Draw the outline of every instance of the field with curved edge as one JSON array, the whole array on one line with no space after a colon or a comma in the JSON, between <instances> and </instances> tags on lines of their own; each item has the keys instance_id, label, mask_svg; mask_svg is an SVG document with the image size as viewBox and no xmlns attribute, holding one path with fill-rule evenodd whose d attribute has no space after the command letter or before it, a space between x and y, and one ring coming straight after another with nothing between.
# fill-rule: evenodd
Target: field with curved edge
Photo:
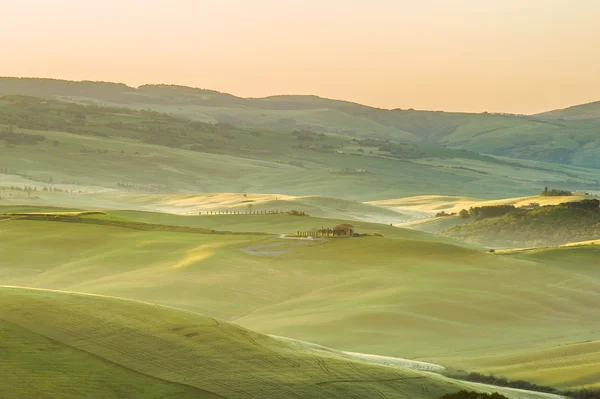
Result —
<instances>
[{"instance_id":1,"label":"field with curved edge","mask_svg":"<svg viewBox=\"0 0 600 399\"><path fill-rule=\"evenodd\" d=\"M0 392L3 398L12 399L27 397L102 398L251 398L437 398L443 394L465 388L487 392L498 391L513 399L544 399L553 396L450 380L437 374L377 363L367 359L269 337L219 320L194 313L145 303L108 297L0 286L0 335L2 339L3 360L0 364Z\"/></svg>"},{"instance_id":2,"label":"field with curved edge","mask_svg":"<svg viewBox=\"0 0 600 399\"><path fill-rule=\"evenodd\" d=\"M133 212L111 212L106 215L86 215L82 218L113 218L114 224L66 223L44 220L6 220L0 223L0 278L1 284L107 295L151 302L205 314L260 332L311 342L344 351L416 360L474 371L498 368L508 377L528 375L533 382L551 382L540 370L547 366L536 360L514 369L501 362L496 365L485 360L500 354L510 355L524 351L552 351L561 346L598 339L600 320L597 316L600 300L599 246L568 247L499 256L489 255L481 248L460 244L420 232L369 223L356 224L361 232L383 231L384 237L341 238L318 240L295 240L281 238L279 234L333 220L279 215L183 216ZM196 228L229 230L234 223L240 231L270 231L274 235L224 234L191 234L173 230L140 230L118 225L118 220L184 225L187 217ZM560 381L563 386L582 386L579 372ZM577 355L568 364L589 364ZM141 214L149 220L134 219Z\"/></svg>"}]
</instances>

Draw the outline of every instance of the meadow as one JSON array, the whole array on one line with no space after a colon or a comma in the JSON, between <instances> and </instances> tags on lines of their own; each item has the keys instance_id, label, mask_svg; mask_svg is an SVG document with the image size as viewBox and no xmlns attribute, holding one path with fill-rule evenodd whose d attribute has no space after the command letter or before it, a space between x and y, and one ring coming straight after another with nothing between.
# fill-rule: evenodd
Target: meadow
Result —
<instances>
[{"instance_id":1,"label":"meadow","mask_svg":"<svg viewBox=\"0 0 600 399\"><path fill-rule=\"evenodd\" d=\"M431 372L420 371L427 365L407 362L405 367L386 365L353 355L259 334L214 318L153 304L108 297L0 286L0 309L3 319L0 326L4 354L0 369L6 378L0 379L0 391L6 399L27 397L96 398L239 398L258 397L281 398L339 398L390 397L433 398L462 389L474 389L484 392L499 391L511 399L549 399L557 396L456 381Z\"/></svg>"},{"instance_id":2,"label":"meadow","mask_svg":"<svg viewBox=\"0 0 600 399\"><path fill-rule=\"evenodd\" d=\"M507 377L526 377L534 382L572 388L597 385L592 366L599 358L592 350L582 356L580 343L596 339L599 274L595 267L600 248L594 246L550 249L539 252L501 256L488 254L485 249L415 231L366 222L354 223L359 232L380 232L385 236L318 240L293 240L279 237L283 234L294 234L298 229L333 225L342 221L286 215L243 215L183 216L131 211L108 211L104 214L80 215L92 223L78 223L10 218L0 221L0 274L3 284L115 296L156 303L217 318L263 333L311 342L339 350L419 360L471 371L500 372ZM218 227L224 234L192 234L175 231L131 229L127 225L131 221L212 230ZM265 231L270 236L234 233ZM557 366L564 377L559 381L554 378ZM96 224L94 219L124 224ZM564 348L578 348L573 353Z\"/></svg>"}]
</instances>

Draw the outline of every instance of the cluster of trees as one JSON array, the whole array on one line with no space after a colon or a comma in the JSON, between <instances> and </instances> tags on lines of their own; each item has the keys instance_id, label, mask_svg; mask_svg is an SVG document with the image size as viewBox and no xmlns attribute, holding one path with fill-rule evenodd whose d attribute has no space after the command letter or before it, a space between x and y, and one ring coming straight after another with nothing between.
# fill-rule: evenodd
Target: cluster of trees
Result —
<instances>
[{"instance_id":1,"label":"cluster of trees","mask_svg":"<svg viewBox=\"0 0 600 399\"><path fill-rule=\"evenodd\" d=\"M3 140L6 144L13 145L34 145L38 143L46 140L46 137L42 135L36 134L17 133L13 131L14 130L10 127L5 130L0 130L0 140Z\"/></svg>"},{"instance_id":2,"label":"cluster of trees","mask_svg":"<svg viewBox=\"0 0 600 399\"><path fill-rule=\"evenodd\" d=\"M474 218L478 220L503 216L512 213L517 209L511 205L500 205L498 206L492 206L472 207L468 210L464 209L459 212L459 216L462 218Z\"/></svg>"},{"instance_id":3,"label":"cluster of trees","mask_svg":"<svg viewBox=\"0 0 600 399\"><path fill-rule=\"evenodd\" d=\"M479 373L473 372L471 373L454 377L463 380L491 385L527 390L532 391L548 393L565 396L577 399L600 399L600 389L587 389L562 391L549 386L538 385L524 380L509 380L505 378L491 375L486 375ZM468 399L471 397L463 397Z\"/></svg>"},{"instance_id":4,"label":"cluster of trees","mask_svg":"<svg viewBox=\"0 0 600 399\"><path fill-rule=\"evenodd\" d=\"M311 131L305 130L294 130L291 134L296 137L297 141L307 141L324 140L326 137L326 135L322 133L316 133Z\"/></svg>"},{"instance_id":5,"label":"cluster of trees","mask_svg":"<svg viewBox=\"0 0 600 399\"><path fill-rule=\"evenodd\" d=\"M310 216L303 211L293 210L292 210L290 211L288 211L287 214L293 216Z\"/></svg>"},{"instance_id":6,"label":"cluster of trees","mask_svg":"<svg viewBox=\"0 0 600 399\"><path fill-rule=\"evenodd\" d=\"M562 203L559 205L570 209L598 210L600 207L600 200L596 199L588 199L577 202L574 202Z\"/></svg>"},{"instance_id":7,"label":"cluster of trees","mask_svg":"<svg viewBox=\"0 0 600 399\"><path fill-rule=\"evenodd\" d=\"M541 194L543 196L572 196L573 194L571 191L554 189L549 190L547 186L546 186L544 190Z\"/></svg>"},{"instance_id":8,"label":"cluster of trees","mask_svg":"<svg viewBox=\"0 0 600 399\"><path fill-rule=\"evenodd\" d=\"M32 193L41 192L50 192L71 193L75 193L75 190L70 190L53 187L44 187L39 189L34 186L22 186L24 187L16 186L0 186L0 190L5 191L10 191L23 192L28 194L30 197ZM81 193L81 191L78 192Z\"/></svg>"},{"instance_id":9,"label":"cluster of trees","mask_svg":"<svg viewBox=\"0 0 600 399\"><path fill-rule=\"evenodd\" d=\"M496 392L491 394L471 391L461 390L461 391L454 393L441 396L440 399L508 399L507 397L500 394Z\"/></svg>"},{"instance_id":10,"label":"cluster of trees","mask_svg":"<svg viewBox=\"0 0 600 399\"><path fill-rule=\"evenodd\" d=\"M118 188L121 188L129 191L152 192L156 193L164 191L168 189L168 185L142 185L126 183L118 182L116 184Z\"/></svg>"},{"instance_id":11,"label":"cluster of trees","mask_svg":"<svg viewBox=\"0 0 600 399\"><path fill-rule=\"evenodd\" d=\"M84 147L83 146L80 150L80 153L87 154L97 153L98 154L107 154L109 151L105 149L92 149Z\"/></svg>"},{"instance_id":12,"label":"cluster of trees","mask_svg":"<svg viewBox=\"0 0 600 399\"><path fill-rule=\"evenodd\" d=\"M299 144L295 146L297 147L295 148L307 149L315 151L331 153L333 150L334 146L330 144Z\"/></svg>"},{"instance_id":13,"label":"cluster of trees","mask_svg":"<svg viewBox=\"0 0 600 399\"><path fill-rule=\"evenodd\" d=\"M578 202L564 203L559 205L538 207L532 209L499 207L473 213L476 215L483 215L472 222L452 227L443 231L442 234L483 245L494 246L534 246L557 245L574 242L600 239L600 200L592 199ZM471 217L471 211L462 210L460 216Z\"/></svg>"},{"instance_id":14,"label":"cluster of trees","mask_svg":"<svg viewBox=\"0 0 600 399\"><path fill-rule=\"evenodd\" d=\"M327 237L356 236L360 236L354 232L354 226L346 224L342 224L337 226L333 228L326 228L316 229L309 231L298 231L297 234L298 237Z\"/></svg>"},{"instance_id":15,"label":"cluster of trees","mask_svg":"<svg viewBox=\"0 0 600 399\"><path fill-rule=\"evenodd\" d=\"M340 174L347 175L354 175L369 174L369 173L366 169L358 168L343 168L343 169L335 171L330 171L330 173Z\"/></svg>"},{"instance_id":16,"label":"cluster of trees","mask_svg":"<svg viewBox=\"0 0 600 399\"><path fill-rule=\"evenodd\" d=\"M274 214L278 214L287 213L279 210L249 210L251 209L243 211L235 210L223 210L213 211L199 212L199 215L259 215ZM301 213L298 211L290 211L292 212L296 212L299 214ZM304 212L301 212L303 216L305 216Z\"/></svg>"},{"instance_id":17,"label":"cluster of trees","mask_svg":"<svg viewBox=\"0 0 600 399\"><path fill-rule=\"evenodd\" d=\"M458 214L456 212L450 213L444 212L446 211L443 211L439 212L434 216L439 217L443 217L454 216Z\"/></svg>"},{"instance_id":18,"label":"cluster of trees","mask_svg":"<svg viewBox=\"0 0 600 399\"><path fill-rule=\"evenodd\" d=\"M389 153L391 157L402 159L440 158L454 158L471 159L500 164L523 166L522 165L500 160L492 157L465 150L454 150L445 148L438 146L428 146L409 143L391 142L389 140L367 139L362 140L354 139L351 141L365 147L372 147L376 148L380 151ZM470 169L478 173L479 171Z\"/></svg>"}]
</instances>

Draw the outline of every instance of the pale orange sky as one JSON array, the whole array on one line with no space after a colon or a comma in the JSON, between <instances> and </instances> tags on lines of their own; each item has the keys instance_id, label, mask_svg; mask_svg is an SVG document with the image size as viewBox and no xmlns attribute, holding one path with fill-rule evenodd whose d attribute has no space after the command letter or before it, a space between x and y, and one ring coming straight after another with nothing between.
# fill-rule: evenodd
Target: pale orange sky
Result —
<instances>
[{"instance_id":1,"label":"pale orange sky","mask_svg":"<svg viewBox=\"0 0 600 399\"><path fill-rule=\"evenodd\" d=\"M147 83L170 83L213 89L238 95L255 97L279 94L313 94L388 108L409 108L457 111L488 111L530 113L600 100L600 0L168 0L0 0L0 76L50 77L63 79L116 81L135 86Z\"/></svg>"}]
</instances>

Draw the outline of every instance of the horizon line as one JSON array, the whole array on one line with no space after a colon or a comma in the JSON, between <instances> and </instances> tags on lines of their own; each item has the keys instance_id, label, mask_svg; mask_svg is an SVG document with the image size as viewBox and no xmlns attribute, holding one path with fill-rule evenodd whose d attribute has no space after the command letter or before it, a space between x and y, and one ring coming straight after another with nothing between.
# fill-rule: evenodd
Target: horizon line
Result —
<instances>
[{"instance_id":1,"label":"horizon line","mask_svg":"<svg viewBox=\"0 0 600 399\"><path fill-rule=\"evenodd\" d=\"M600 103L600 100L583 103L575 104L562 108L557 108L531 114L510 112L492 111L472 112L474 111L452 111L428 109L404 108L384 108L352 101L341 99L325 97L315 94L277 94L260 97L243 97L232 93L224 92L218 90L180 84L166 83L147 83L137 86L121 82L102 80L73 80L49 77L19 76L0 76L0 79L21 79L53 81L75 83L88 83L105 84L122 85L131 89L139 90L141 88L147 86L159 86L174 87L205 91L213 92L218 94L229 95L239 99L252 100L262 100L271 98L286 97L314 97L319 99L346 103L370 108L379 110L394 111L436 112L458 114L484 115L527 116L534 116L591 104Z\"/></svg>"}]
</instances>

